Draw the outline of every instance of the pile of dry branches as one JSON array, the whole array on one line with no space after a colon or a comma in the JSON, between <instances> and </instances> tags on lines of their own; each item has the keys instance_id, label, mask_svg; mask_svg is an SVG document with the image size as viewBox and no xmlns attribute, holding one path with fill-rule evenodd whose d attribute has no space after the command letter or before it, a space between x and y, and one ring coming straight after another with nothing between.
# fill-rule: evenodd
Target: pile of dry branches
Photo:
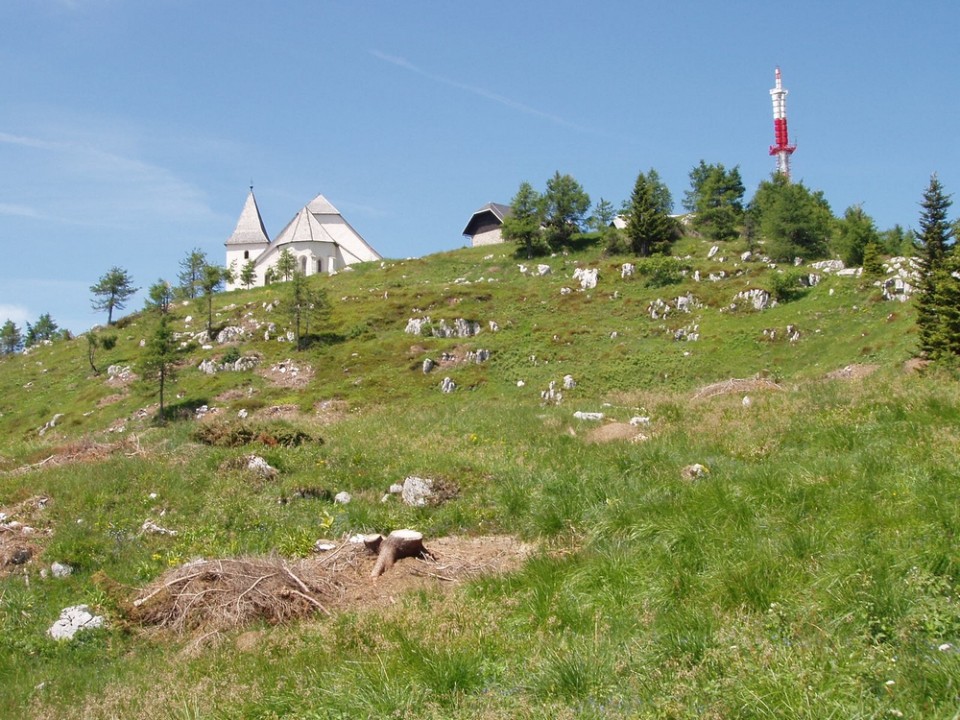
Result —
<instances>
[{"instance_id":1,"label":"pile of dry branches","mask_svg":"<svg viewBox=\"0 0 960 720\"><path fill-rule=\"evenodd\" d=\"M734 378L708 385L700 389L694 396L693 400L705 399L724 394L752 392L767 390L783 391L784 387L770 380L762 378L754 378L738 379Z\"/></svg>"},{"instance_id":2,"label":"pile of dry branches","mask_svg":"<svg viewBox=\"0 0 960 720\"><path fill-rule=\"evenodd\" d=\"M255 620L278 623L320 612L329 614L325 604L336 601L341 591L340 583L331 576L313 571L308 578L299 567L292 567L280 558L242 558L192 562L170 571L144 590L132 604L131 619L143 624L161 627L180 633L198 629L214 631L241 626Z\"/></svg>"}]
</instances>

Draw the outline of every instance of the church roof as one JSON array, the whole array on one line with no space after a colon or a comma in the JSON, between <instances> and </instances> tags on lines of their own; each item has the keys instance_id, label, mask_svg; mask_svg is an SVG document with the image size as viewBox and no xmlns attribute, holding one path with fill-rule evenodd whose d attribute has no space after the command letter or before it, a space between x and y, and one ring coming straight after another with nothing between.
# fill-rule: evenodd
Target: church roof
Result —
<instances>
[{"instance_id":1,"label":"church roof","mask_svg":"<svg viewBox=\"0 0 960 720\"><path fill-rule=\"evenodd\" d=\"M337 209L322 195L318 195L302 209L278 235L270 247L276 247L290 243L305 242L324 242L336 244L344 255L355 261L378 260L382 258L343 217Z\"/></svg>"},{"instance_id":2,"label":"church roof","mask_svg":"<svg viewBox=\"0 0 960 720\"><path fill-rule=\"evenodd\" d=\"M251 188L234 231L225 244L230 245L262 244L267 245L269 241L252 188Z\"/></svg>"}]
</instances>

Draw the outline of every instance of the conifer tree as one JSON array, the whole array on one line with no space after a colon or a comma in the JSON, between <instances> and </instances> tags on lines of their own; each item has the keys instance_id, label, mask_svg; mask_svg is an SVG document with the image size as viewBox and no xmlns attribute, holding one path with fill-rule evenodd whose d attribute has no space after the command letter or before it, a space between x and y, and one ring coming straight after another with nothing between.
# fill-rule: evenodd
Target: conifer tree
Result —
<instances>
[{"instance_id":1,"label":"conifer tree","mask_svg":"<svg viewBox=\"0 0 960 720\"><path fill-rule=\"evenodd\" d=\"M625 233L633 251L639 255L645 257L655 253L665 252L676 237L678 228L674 219L669 216L672 206L672 199L668 188L660 180L656 171L652 169L647 173L639 172L631 197L622 210L626 220Z\"/></svg>"},{"instance_id":2,"label":"conifer tree","mask_svg":"<svg viewBox=\"0 0 960 720\"><path fill-rule=\"evenodd\" d=\"M917 321L921 354L934 359L951 354L960 354L960 323L955 322L955 317L960 308L960 282L952 273L957 271L957 262L953 261L951 239L953 229L947 218L947 212L952 202L949 195L945 194L939 179L934 173L925 192L921 206L922 210L919 222L920 231L918 237L923 268L923 279L917 305Z\"/></svg>"},{"instance_id":3,"label":"conifer tree","mask_svg":"<svg viewBox=\"0 0 960 720\"><path fill-rule=\"evenodd\" d=\"M542 237L541 226L543 222L540 196L528 182L522 182L516 194L511 202L512 213L504 219L501 231L502 237L506 240L516 242L518 246L518 253L524 252L527 259L531 259L534 255L544 251L545 247Z\"/></svg>"},{"instance_id":4,"label":"conifer tree","mask_svg":"<svg viewBox=\"0 0 960 720\"><path fill-rule=\"evenodd\" d=\"M164 406L165 388L168 383L175 381L176 377L175 363L178 355L178 349L168 314L162 314L156 329L145 345L144 353L140 360L140 369L143 382L149 384L155 383L159 396L159 411L157 417L159 422L164 422Z\"/></svg>"}]
</instances>

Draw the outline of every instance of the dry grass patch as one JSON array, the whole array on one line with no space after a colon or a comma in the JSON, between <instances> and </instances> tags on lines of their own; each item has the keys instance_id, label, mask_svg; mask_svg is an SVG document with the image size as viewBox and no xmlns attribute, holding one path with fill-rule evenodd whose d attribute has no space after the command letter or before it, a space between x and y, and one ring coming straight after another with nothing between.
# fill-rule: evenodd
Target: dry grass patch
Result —
<instances>
[{"instance_id":1,"label":"dry grass patch","mask_svg":"<svg viewBox=\"0 0 960 720\"><path fill-rule=\"evenodd\" d=\"M605 443L622 441L629 442L641 442L649 439L648 435L639 430L637 426L632 425L628 423L616 422L605 424L593 429L586 434L586 441L593 443Z\"/></svg>"},{"instance_id":2,"label":"dry grass patch","mask_svg":"<svg viewBox=\"0 0 960 720\"><path fill-rule=\"evenodd\" d=\"M764 378L753 378L739 379L734 378L727 380L710 384L699 389L693 396L693 400L700 400L727 394L744 394L749 392L768 391L784 391L783 387L774 381Z\"/></svg>"},{"instance_id":3,"label":"dry grass patch","mask_svg":"<svg viewBox=\"0 0 960 720\"><path fill-rule=\"evenodd\" d=\"M517 569L533 550L532 546L507 536L487 536L474 538L447 537L425 542L431 554L423 558L406 558L398 561L389 572L375 579L370 576L377 557L363 545L342 541L332 550L316 557L291 563L281 557L258 557L195 561L169 571L138 593L132 602L125 605L128 619L138 624L170 630L176 633L200 632L207 637L256 622L283 623L317 614L330 615L341 611L392 605L398 595L411 591L453 587L469 578Z\"/></svg>"},{"instance_id":4,"label":"dry grass patch","mask_svg":"<svg viewBox=\"0 0 960 720\"><path fill-rule=\"evenodd\" d=\"M10 475L21 475L36 470L83 462L95 462L103 460L112 455L121 452L130 457L139 456L145 454L139 443L139 437L135 435L128 435L118 442L104 443L96 442L91 439L84 439L79 441L42 450L39 454L43 459L17 467L4 473Z\"/></svg>"},{"instance_id":5,"label":"dry grass patch","mask_svg":"<svg viewBox=\"0 0 960 720\"><path fill-rule=\"evenodd\" d=\"M837 370L827 373L825 377L831 380L857 380L862 379L872 374L879 369L880 366L876 364L852 364Z\"/></svg>"}]
</instances>

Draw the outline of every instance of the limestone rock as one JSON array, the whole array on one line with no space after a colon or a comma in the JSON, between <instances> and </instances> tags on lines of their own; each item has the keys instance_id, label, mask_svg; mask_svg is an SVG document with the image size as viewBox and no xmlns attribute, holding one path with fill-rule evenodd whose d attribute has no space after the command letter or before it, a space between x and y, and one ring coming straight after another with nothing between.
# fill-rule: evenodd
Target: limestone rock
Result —
<instances>
[{"instance_id":1,"label":"limestone rock","mask_svg":"<svg viewBox=\"0 0 960 720\"><path fill-rule=\"evenodd\" d=\"M430 358L423 359L422 368L422 374L429 374L433 370L435 366L435 362Z\"/></svg>"},{"instance_id":2,"label":"limestone rock","mask_svg":"<svg viewBox=\"0 0 960 720\"><path fill-rule=\"evenodd\" d=\"M50 571L54 578L63 578L73 574L73 567L69 565L55 562L51 566Z\"/></svg>"},{"instance_id":3,"label":"limestone rock","mask_svg":"<svg viewBox=\"0 0 960 720\"><path fill-rule=\"evenodd\" d=\"M352 496L349 492L341 491L335 495L333 500L335 504L349 504L352 500Z\"/></svg>"},{"instance_id":4,"label":"limestone rock","mask_svg":"<svg viewBox=\"0 0 960 720\"><path fill-rule=\"evenodd\" d=\"M413 476L409 476L404 481L401 493L402 501L409 506L420 507L427 505L433 495L433 481L429 479Z\"/></svg>"},{"instance_id":5,"label":"limestone rock","mask_svg":"<svg viewBox=\"0 0 960 720\"><path fill-rule=\"evenodd\" d=\"M261 478L267 479L271 479L275 477L279 474L278 470L270 465L265 459L257 455L250 455L246 457L246 469Z\"/></svg>"},{"instance_id":6,"label":"limestone rock","mask_svg":"<svg viewBox=\"0 0 960 720\"><path fill-rule=\"evenodd\" d=\"M635 265L632 263L624 263L621 267L621 278L624 279L628 277L632 277L635 272Z\"/></svg>"},{"instance_id":7,"label":"limestone rock","mask_svg":"<svg viewBox=\"0 0 960 720\"><path fill-rule=\"evenodd\" d=\"M441 383L440 389L442 393L448 394L453 392L456 388L456 385L453 380L449 377L445 377Z\"/></svg>"},{"instance_id":8,"label":"limestone rock","mask_svg":"<svg viewBox=\"0 0 960 720\"><path fill-rule=\"evenodd\" d=\"M216 340L217 344L225 344L231 342L240 341L246 338L246 334L243 328L235 326L227 326L220 331L217 335Z\"/></svg>"},{"instance_id":9,"label":"limestone rock","mask_svg":"<svg viewBox=\"0 0 960 720\"><path fill-rule=\"evenodd\" d=\"M573 274L572 279L579 280L582 290L587 290L596 288L598 280L598 269L594 268L577 268Z\"/></svg>"},{"instance_id":10,"label":"limestone rock","mask_svg":"<svg viewBox=\"0 0 960 720\"><path fill-rule=\"evenodd\" d=\"M575 419L586 421L602 421L605 416L603 412L590 412L576 411L573 415Z\"/></svg>"},{"instance_id":11,"label":"limestone rock","mask_svg":"<svg viewBox=\"0 0 960 720\"><path fill-rule=\"evenodd\" d=\"M691 480L704 478L709 474L709 470L706 466L696 463L684 467L681 471L681 476L685 479Z\"/></svg>"},{"instance_id":12,"label":"limestone rock","mask_svg":"<svg viewBox=\"0 0 960 720\"><path fill-rule=\"evenodd\" d=\"M104 627L105 621L102 616L96 616L91 613L87 604L68 607L61 611L60 617L48 630L48 634L55 640L70 640L81 630Z\"/></svg>"}]
</instances>

